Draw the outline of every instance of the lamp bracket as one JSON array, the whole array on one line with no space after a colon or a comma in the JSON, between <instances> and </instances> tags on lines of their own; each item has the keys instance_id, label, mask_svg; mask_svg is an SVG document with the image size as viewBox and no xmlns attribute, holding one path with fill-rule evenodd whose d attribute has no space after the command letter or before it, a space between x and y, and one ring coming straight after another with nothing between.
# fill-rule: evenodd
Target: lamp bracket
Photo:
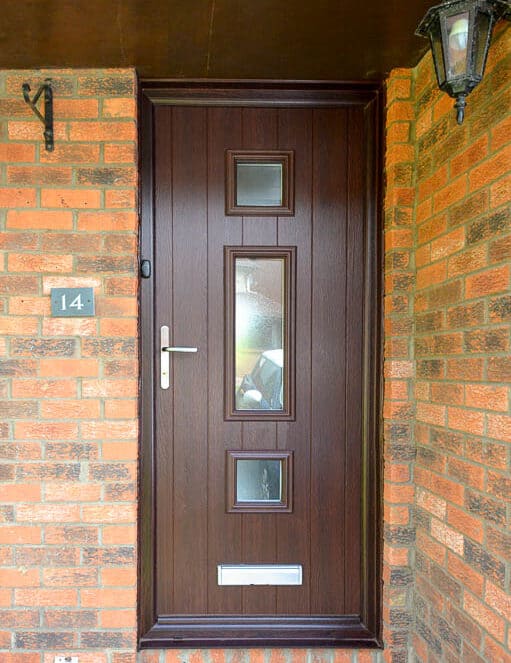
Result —
<instances>
[{"instance_id":1,"label":"lamp bracket","mask_svg":"<svg viewBox=\"0 0 511 663\"><path fill-rule=\"evenodd\" d=\"M53 107L53 93L51 85L51 79L47 78L40 86L33 98L30 98L29 93L31 89L27 82L22 85L23 98L44 126L44 131L45 147L47 151L53 151L54 147ZM44 116L37 107L37 104L44 91Z\"/></svg>"}]
</instances>

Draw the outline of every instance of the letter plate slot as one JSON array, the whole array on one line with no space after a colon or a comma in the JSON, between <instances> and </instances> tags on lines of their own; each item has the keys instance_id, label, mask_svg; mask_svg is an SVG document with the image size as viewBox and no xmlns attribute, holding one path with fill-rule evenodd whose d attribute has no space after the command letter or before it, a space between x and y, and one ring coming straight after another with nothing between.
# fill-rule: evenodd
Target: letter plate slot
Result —
<instances>
[{"instance_id":1,"label":"letter plate slot","mask_svg":"<svg viewBox=\"0 0 511 663\"><path fill-rule=\"evenodd\" d=\"M302 566L297 564L288 565L272 564L251 565L241 564L221 564L217 566L218 576L218 585L225 586L270 585L302 585Z\"/></svg>"}]
</instances>

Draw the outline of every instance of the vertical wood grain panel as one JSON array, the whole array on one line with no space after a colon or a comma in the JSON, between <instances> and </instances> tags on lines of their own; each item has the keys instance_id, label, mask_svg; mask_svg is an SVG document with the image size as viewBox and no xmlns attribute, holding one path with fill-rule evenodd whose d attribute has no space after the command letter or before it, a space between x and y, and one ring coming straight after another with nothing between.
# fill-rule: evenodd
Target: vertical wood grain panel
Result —
<instances>
[{"instance_id":1,"label":"vertical wood grain panel","mask_svg":"<svg viewBox=\"0 0 511 663\"><path fill-rule=\"evenodd\" d=\"M240 245L242 236L242 217L228 217L224 216L225 184L224 160L225 150L234 145L241 145L241 109L219 109L208 109L208 242L209 360L209 391L208 454L209 460L208 489L208 610L212 613L240 613L242 608L241 587L219 587L217 583L216 566L221 563L238 563L242 560L241 515L226 513L226 450L241 448L241 423L224 421L224 370L225 366L224 347L224 245Z\"/></svg>"},{"instance_id":2,"label":"vertical wood grain panel","mask_svg":"<svg viewBox=\"0 0 511 663\"><path fill-rule=\"evenodd\" d=\"M198 354L172 354L171 383L174 387L174 497L175 503L174 526L174 610L179 613L198 613L206 611L207 507L207 356L208 350L207 327L207 178L206 156L207 152L206 109L175 108L173 112L173 177L174 189L173 214L175 219L173 244L174 252L174 327L171 342L175 345L198 346Z\"/></svg>"},{"instance_id":3,"label":"vertical wood grain panel","mask_svg":"<svg viewBox=\"0 0 511 663\"><path fill-rule=\"evenodd\" d=\"M312 405L311 423L312 431L311 545L313 564L311 576L312 611L319 614L343 612L345 540L345 524L340 516L343 510L345 471L344 449L346 412L345 403L346 240L346 206L347 202L346 177L346 110L314 110L313 184L312 329Z\"/></svg>"},{"instance_id":4,"label":"vertical wood grain panel","mask_svg":"<svg viewBox=\"0 0 511 663\"><path fill-rule=\"evenodd\" d=\"M364 291L364 266L367 231L364 220L365 197L363 111L349 109L348 176L347 253L346 360L346 412L351 414L346 418L346 467L344 521L350 525L346 528L345 585L344 599L346 612L356 614L361 612L361 535L361 505L362 469L361 465L363 437L362 423L363 417L364 333L364 308L366 304L366 298L361 296Z\"/></svg>"},{"instance_id":5,"label":"vertical wood grain panel","mask_svg":"<svg viewBox=\"0 0 511 663\"><path fill-rule=\"evenodd\" d=\"M304 109L279 110L279 148L295 150L295 216L278 218L278 245L297 247L296 283L295 375L296 421L278 425L278 448L294 450L294 477L295 495L293 513L277 517L277 559L279 563L301 563L303 567L303 586L290 588L283 587L277 589L277 611L289 614L299 614L308 613L310 609L310 539L309 535L310 515L309 495L310 488L310 415L311 385L310 381L311 357L310 317L311 313L311 275L310 262L311 258L312 150L312 111Z\"/></svg>"},{"instance_id":6,"label":"vertical wood grain panel","mask_svg":"<svg viewBox=\"0 0 511 663\"><path fill-rule=\"evenodd\" d=\"M266 514L243 514L243 554L245 563L271 563L276 557L276 523L275 516ZM278 149L278 111L271 109L253 109L245 108L242 112L242 132L243 149ZM275 245L277 240L277 217L243 217L243 245ZM243 424L243 449L276 449L276 422L248 422ZM243 589L243 610L245 614L270 613L275 612L276 592L275 588L257 587L248 587Z\"/></svg>"},{"instance_id":7,"label":"vertical wood grain panel","mask_svg":"<svg viewBox=\"0 0 511 663\"><path fill-rule=\"evenodd\" d=\"M172 278L173 268L172 240L173 236L172 167L172 109L158 107L155 111L155 181L155 244L154 248L155 264L158 270L155 276L155 297L158 302L158 306L155 312L154 339L155 355L155 418L156 424L155 447L155 458L156 502L158 506L156 513L156 575L158 579L156 600L157 610L164 614L173 610L173 511L174 507L173 500L173 389L161 390L159 380L160 370L158 349L160 340L160 329L162 325L173 326L173 282Z\"/></svg>"}]
</instances>

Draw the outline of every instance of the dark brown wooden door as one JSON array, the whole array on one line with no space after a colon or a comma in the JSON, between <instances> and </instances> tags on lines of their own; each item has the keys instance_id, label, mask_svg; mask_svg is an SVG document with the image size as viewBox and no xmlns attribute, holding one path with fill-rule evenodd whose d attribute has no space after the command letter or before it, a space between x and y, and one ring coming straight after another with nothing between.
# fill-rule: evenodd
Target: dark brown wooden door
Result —
<instances>
[{"instance_id":1,"label":"dark brown wooden door","mask_svg":"<svg viewBox=\"0 0 511 663\"><path fill-rule=\"evenodd\" d=\"M366 613L376 614L368 574L368 534L375 538L375 528L367 523L367 498L376 499L367 482L376 476L365 467L371 447L368 420L371 404L368 365L375 338L370 259L374 259L374 233L368 222L368 123L363 105L312 108L157 105L153 113L154 194L152 304L152 385L145 397L154 409L152 523L154 541L152 581L156 626L143 642L177 646L199 644L276 642L291 638L299 644L341 641L343 635L357 642L376 643L375 629L367 626ZM296 266L291 293L293 300L291 381L295 412L289 421L270 416L231 420L226 415L226 362L229 352L225 246L259 250L263 247L284 247L294 252ZM289 151L294 155L294 214L285 216L226 215L226 150ZM228 450L292 452L292 509L288 512L241 513L228 511ZM301 586L219 586L216 572L219 564L300 564L304 572ZM168 390L160 388L160 327L168 326L172 346L197 346L197 353L171 353Z\"/></svg>"}]
</instances>

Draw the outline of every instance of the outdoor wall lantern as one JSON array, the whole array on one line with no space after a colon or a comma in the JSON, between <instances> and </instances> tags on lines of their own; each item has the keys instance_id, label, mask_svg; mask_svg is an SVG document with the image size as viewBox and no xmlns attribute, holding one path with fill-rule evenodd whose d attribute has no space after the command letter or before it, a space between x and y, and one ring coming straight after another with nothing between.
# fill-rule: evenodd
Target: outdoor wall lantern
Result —
<instances>
[{"instance_id":1,"label":"outdoor wall lantern","mask_svg":"<svg viewBox=\"0 0 511 663\"><path fill-rule=\"evenodd\" d=\"M502 17L511 20L511 2L504 0L445 0L442 4L432 7L426 14L416 30L416 35L430 38L434 64L440 89L456 99L457 119L458 125L463 122L467 95L476 87L483 77L493 25Z\"/></svg>"}]
</instances>

